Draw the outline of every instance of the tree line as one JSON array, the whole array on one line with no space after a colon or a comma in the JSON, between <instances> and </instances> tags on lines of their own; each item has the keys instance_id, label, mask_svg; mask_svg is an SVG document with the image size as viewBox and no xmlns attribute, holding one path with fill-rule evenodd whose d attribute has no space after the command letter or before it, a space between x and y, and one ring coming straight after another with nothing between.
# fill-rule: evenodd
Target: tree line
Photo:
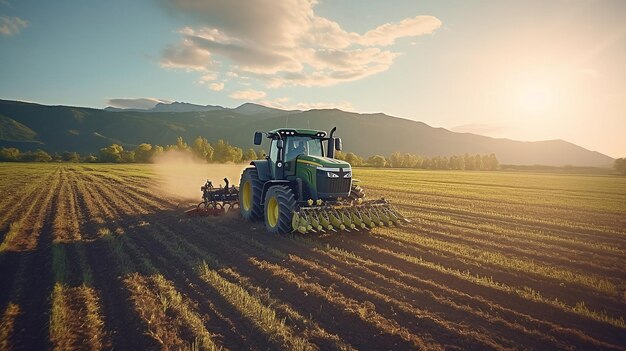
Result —
<instances>
[{"instance_id":1,"label":"tree line","mask_svg":"<svg viewBox=\"0 0 626 351\"><path fill-rule=\"evenodd\" d=\"M409 153L394 152L388 157L380 155L375 155L365 159L351 152L346 153L336 152L336 158L347 161L354 166L361 166L401 168L414 168L427 169L450 170L497 170L499 165L496 155L492 153L483 155L478 154L474 155L469 154L459 155L454 155L449 157L443 156L427 157Z\"/></svg>"},{"instance_id":2,"label":"tree line","mask_svg":"<svg viewBox=\"0 0 626 351\"><path fill-rule=\"evenodd\" d=\"M207 162L220 163L225 163L229 162L238 163L262 158L266 154L264 150L255 150L251 148L246 151L223 140L219 140L214 144L210 144L206 138L198 137L189 145L182 137L178 137L175 144L163 146L143 143L132 149L125 149L122 145L114 144L101 149L97 154L91 154L82 155L76 152L67 152L50 154L43 150L23 152L16 148L0 148L0 161L9 162L57 162L120 163L152 163L158 156L170 151L175 151L186 154Z\"/></svg>"},{"instance_id":3,"label":"tree line","mask_svg":"<svg viewBox=\"0 0 626 351\"><path fill-rule=\"evenodd\" d=\"M106 163L150 163L159 156L169 151L176 151L210 163L239 163L264 158L266 153L263 149L257 150L251 148L245 151L241 148L231 145L227 141L219 140L212 145L206 138L198 137L189 145L182 137L178 137L175 144L163 146L143 143L131 149L125 149L122 145L114 144L103 148L96 154L88 154L84 155L74 152L67 152L50 154L43 150L23 152L16 148L0 148L0 161L9 162L84 162L93 163L97 162ZM363 166L378 167L435 169L452 170L494 170L498 169L499 164L495 154L477 155L466 154L462 155L427 157L409 153L394 152L387 157L380 155L375 155L366 159L351 152L344 153L338 151L335 155L336 159L344 160L356 167Z\"/></svg>"}]
</instances>

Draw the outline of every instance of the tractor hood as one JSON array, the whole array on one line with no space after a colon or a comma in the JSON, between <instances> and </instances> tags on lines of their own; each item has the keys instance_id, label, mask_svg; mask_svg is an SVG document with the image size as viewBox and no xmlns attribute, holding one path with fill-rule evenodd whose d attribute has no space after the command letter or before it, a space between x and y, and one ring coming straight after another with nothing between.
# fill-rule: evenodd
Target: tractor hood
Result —
<instances>
[{"instance_id":1,"label":"tractor hood","mask_svg":"<svg viewBox=\"0 0 626 351\"><path fill-rule=\"evenodd\" d=\"M331 158L319 156L303 155L297 156L297 162L302 165L308 165L314 167L337 168L343 168L343 170L350 170L351 168L350 164L347 162Z\"/></svg>"}]
</instances>

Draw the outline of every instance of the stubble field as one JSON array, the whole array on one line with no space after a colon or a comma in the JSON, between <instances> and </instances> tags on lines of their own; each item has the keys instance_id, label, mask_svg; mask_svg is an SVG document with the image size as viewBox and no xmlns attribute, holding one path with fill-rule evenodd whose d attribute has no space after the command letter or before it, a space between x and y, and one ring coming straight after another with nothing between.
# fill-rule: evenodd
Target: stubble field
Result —
<instances>
[{"instance_id":1,"label":"stubble field","mask_svg":"<svg viewBox=\"0 0 626 351\"><path fill-rule=\"evenodd\" d=\"M464 172L356 169L355 173L370 198L385 196L413 222L405 226L339 234L277 237L266 234L262 223L244 223L236 214L218 218L183 218L187 203L177 196L159 191L165 185L150 165L0 164L0 349L158 349L291 350L540 349L626 349L626 177L489 172Z\"/></svg>"}]
</instances>

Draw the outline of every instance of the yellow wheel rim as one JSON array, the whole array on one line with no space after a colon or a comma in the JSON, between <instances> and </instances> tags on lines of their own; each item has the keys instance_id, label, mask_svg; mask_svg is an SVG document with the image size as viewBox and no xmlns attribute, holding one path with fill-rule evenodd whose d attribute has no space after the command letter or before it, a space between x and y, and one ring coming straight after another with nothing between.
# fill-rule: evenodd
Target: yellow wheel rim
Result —
<instances>
[{"instance_id":1,"label":"yellow wheel rim","mask_svg":"<svg viewBox=\"0 0 626 351\"><path fill-rule=\"evenodd\" d=\"M277 226L279 215L279 209L278 202L275 197L271 197L269 201L268 200L267 211L267 221L268 223L272 228Z\"/></svg>"},{"instance_id":2,"label":"yellow wheel rim","mask_svg":"<svg viewBox=\"0 0 626 351\"><path fill-rule=\"evenodd\" d=\"M246 211L250 211L250 210L252 206L252 191L250 181L248 181L244 184L243 189L243 207Z\"/></svg>"}]
</instances>

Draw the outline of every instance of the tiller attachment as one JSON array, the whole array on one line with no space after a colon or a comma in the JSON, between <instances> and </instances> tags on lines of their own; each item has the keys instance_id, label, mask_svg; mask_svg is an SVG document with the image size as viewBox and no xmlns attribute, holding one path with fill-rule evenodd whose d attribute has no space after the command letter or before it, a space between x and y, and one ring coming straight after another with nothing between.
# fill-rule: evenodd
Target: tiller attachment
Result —
<instances>
[{"instance_id":1,"label":"tiller attachment","mask_svg":"<svg viewBox=\"0 0 626 351\"><path fill-rule=\"evenodd\" d=\"M292 226L293 232L298 232L303 234L311 232L349 231L366 231L379 226L392 226L411 222L392 207L388 201L384 199L378 200L355 201L349 202L324 203L319 199L316 203L312 200L308 200L307 204L294 211L292 221Z\"/></svg>"},{"instance_id":2,"label":"tiller attachment","mask_svg":"<svg viewBox=\"0 0 626 351\"><path fill-rule=\"evenodd\" d=\"M239 197L239 189L235 186L229 186L229 182L227 178L224 177L225 187L215 188L210 180L207 180L205 184L201 188L203 201L198 204L195 208L186 211L185 214L189 216L217 216L225 214L229 210L239 208L238 195Z\"/></svg>"}]
</instances>

